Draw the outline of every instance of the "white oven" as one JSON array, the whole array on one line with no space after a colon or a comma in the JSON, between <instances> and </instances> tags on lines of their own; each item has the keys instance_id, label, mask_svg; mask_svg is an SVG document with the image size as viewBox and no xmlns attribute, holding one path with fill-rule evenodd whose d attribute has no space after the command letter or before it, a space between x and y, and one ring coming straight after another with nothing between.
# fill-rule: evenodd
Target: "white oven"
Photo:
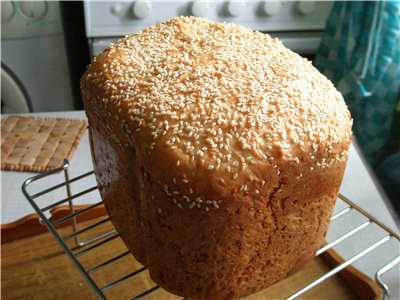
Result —
<instances>
[{"instance_id":1,"label":"white oven","mask_svg":"<svg viewBox=\"0 0 400 300\"><path fill-rule=\"evenodd\" d=\"M170 18L185 15L191 15L210 19L222 22L233 22L259 31L268 33L280 39L289 48L303 55L313 55L317 49L326 20L333 5L333 1L227 1L223 0L203 1L152 1L140 0L138 1L122 1L118 2L112 1L85 1L84 6L86 33L88 39L91 55L96 56L111 43L124 36L138 31L153 24L164 21Z\"/></svg>"}]
</instances>

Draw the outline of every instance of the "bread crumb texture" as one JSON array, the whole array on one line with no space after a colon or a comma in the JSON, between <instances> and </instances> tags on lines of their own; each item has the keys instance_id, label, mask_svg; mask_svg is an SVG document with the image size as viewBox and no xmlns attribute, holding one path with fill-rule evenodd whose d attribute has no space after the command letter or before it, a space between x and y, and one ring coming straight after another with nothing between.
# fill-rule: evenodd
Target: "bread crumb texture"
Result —
<instances>
[{"instance_id":1,"label":"bread crumb texture","mask_svg":"<svg viewBox=\"0 0 400 300\"><path fill-rule=\"evenodd\" d=\"M293 175L300 180L307 174L329 168L338 163L346 161L351 133L351 118L342 97L329 80L317 71L310 62L284 47L280 41L269 36L234 24L218 23L201 18L179 17L151 27L117 41L96 58L88 68L82 79L82 90L86 108L101 107L95 112L104 122L108 136L117 144L122 152L134 147L143 161L143 175L151 177L178 208L200 209L207 211L218 209L227 195L220 194L214 199L208 199L199 183L204 177L221 185L236 181L237 193L260 195L267 178L261 174L260 166L273 171L277 177ZM165 176L166 171L175 175L170 178Z\"/></svg>"}]
</instances>

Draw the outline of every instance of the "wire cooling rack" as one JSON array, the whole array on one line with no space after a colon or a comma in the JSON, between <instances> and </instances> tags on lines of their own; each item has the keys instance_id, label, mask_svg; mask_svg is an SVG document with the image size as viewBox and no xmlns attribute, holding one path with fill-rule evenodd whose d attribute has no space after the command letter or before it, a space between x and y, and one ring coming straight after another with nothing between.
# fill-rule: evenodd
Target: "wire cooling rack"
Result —
<instances>
[{"instance_id":1,"label":"wire cooling rack","mask_svg":"<svg viewBox=\"0 0 400 300\"><path fill-rule=\"evenodd\" d=\"M110 283L100 286L96 282L92 277L93 273L101 271L107 266L111 265L129 254L129 251L125 251L115 256L111 257L94 267L85 268L80 261L80 256L89 255L91 251L120 237L115 229L109 230L85 240L80 238L83 233L88 232L111 220L108 217L79 230L77 224L77 218L102 205L101 201L78 211L74 210L73 201L98 189L96 185L74 194L71 190L71 184L77 182L94 175L93 170L71 179L68 172L69 162L65 160L63 166L49 172L37 175L25 181L22 187L22 191L27 199L49 230L98 297L102 299L107 299L104 293L108 290L117 288L120 284L136 276L145 271L143 267ZM346 204L345 208L333 215L331 221L338 219L352 211L364 215L367 219L361 224L322 247L316 254L319 255L342 242L357 233L368 228L371 224L375 224L385 230L385 235L377 241L361 250L317 279L292 294L286 299L294 299L331 277L393 238L400 243L400 236L344 196L339 195L339 199ZM394 253L395 257L386 262L375 274L375 280L383 289L383 299L389 299L389 288L382 279L383 274L400 263L400 253ZM32 194L28 192L28 187L33 187L34 183L61 172L64 172L64 180L60 183ZM70 214L52 222L47 216L48 212L60 205L69 205ZM59 200L52 200L52 204L40 208L41 199L56 190L65 188L66 197ZM72 222L72 233L66 236L61 236L55 227L67 221ZM131 298L136 300L141 299L161 288L156 285L151 288ZM74 238L75 247L71 247L67 242Z\"/></svg>"}]
</instances>

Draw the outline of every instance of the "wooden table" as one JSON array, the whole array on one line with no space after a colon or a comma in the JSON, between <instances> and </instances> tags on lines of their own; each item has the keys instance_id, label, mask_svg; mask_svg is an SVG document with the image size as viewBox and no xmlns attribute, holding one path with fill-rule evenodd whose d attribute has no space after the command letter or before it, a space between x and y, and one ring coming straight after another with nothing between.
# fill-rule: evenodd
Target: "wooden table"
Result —
<instances>
[{"instance_id":1,"label":"wooden table","mask_svg":"<svg viewBox=\"0 0 400 300\"><path fill-rule=\"evenodd\" d=\"M95 295L49 232L35 237L17 241L3 245L2 250L2 298L6 300L13 299L96 299ZM372 280L354 269L350 269L341 274L343 278L337 275L313 289L300 299L378 299L382 292L378 285ZM246 297L247 300L281 299L289 296L294 292L330 270L332 266L340 262L334 253L330 252L326 256L315 258L305 269L259 293ZM129 254L122 259L92 275L100 287L143 267ZM147 270L139 275L106 292L105 295L110 299L128 299L149 289L156 285L150 280ZM87 270L108 258L113 257L128 250L119 238L81 257L80 261ZM161 289L146 298L150 300L163 299L182 299ZM112 224L108 222L82 237L87 238L112 228ZM80 223L81 229L104 218L104 217ZM65 227L59 230L60 234L64 236L71 232L71 227ZM77 249L71 240L70 244L73 250L79 251L82 249Z\"/></svg>"}]
</instances>

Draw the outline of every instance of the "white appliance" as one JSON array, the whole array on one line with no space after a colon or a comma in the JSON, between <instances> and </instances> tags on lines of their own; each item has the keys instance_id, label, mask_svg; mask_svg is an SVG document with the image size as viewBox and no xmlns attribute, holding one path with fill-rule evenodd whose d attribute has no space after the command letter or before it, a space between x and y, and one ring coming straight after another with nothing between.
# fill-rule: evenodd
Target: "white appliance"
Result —
<instances>
[{"instance_id":1,"label":"white appliance","mask_svg":"<svg viewBox=\"0 0 400 300\"><path fill-rule=\"evenodd\" d=\"M85 1L84 6L86 32L92 56L98 55L108 45L125 35L136 32L155 23L164 21L170 18L185 15L192 15L222 22L233 22L262 32L266 32L281 39L286 46L301 54L314 54L319 44L321 35L333 3L332 1L227 1L223 0L205 1L152 1L141 0L137 1Z\"/></svg>"},{"instance_id":2,"label":"white appliance","mask_svg":"<svg viewBox=\"0 0 400 300\"><path fill-rule=\"evenodd\" d=\"M2 113L20 113L29 112L73 110L75 106L72 95L68 64L60 11L60 3L53 1L1 1L1 77L2 81L1 92L1 99Z\"/></svg>"}]
</instances>

